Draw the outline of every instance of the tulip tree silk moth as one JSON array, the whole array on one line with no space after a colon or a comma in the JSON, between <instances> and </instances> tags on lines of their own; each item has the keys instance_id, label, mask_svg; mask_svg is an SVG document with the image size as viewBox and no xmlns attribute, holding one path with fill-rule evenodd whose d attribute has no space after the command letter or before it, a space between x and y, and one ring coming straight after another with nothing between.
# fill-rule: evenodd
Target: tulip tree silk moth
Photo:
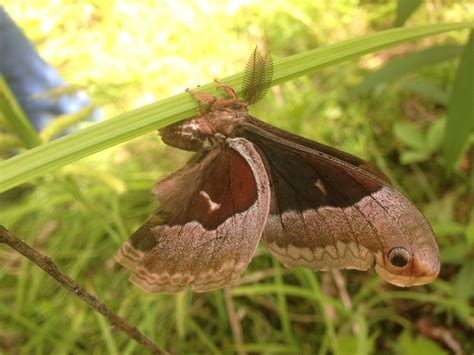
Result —
<instances>
[{"instance_id":1,"label":"tulip tree silk moth","mask_svg":"<svg viewBox=\"0 0 474 355\"><path fill-rule=\"evenodd\" d=\"M198 293L224 287L237 279L250 262L261 239L267 250L288 267L301 266L315 270L346 269L368 270L374 263L377 273L388 282L402 287L425 284L434 281L440 270L439 252L431 227L425 218L412 203L392 186L385 175L367 162L349 154L276 128L249 115L247 108L265 95L271 84L273 70L272 59L255 49L247 64L243 81L242 99L238 99L232 87L218 84L227 96L220 98L188 90L200 103L200 115L159 130L164 142L176 148L197 152L186 166L157 182L153 190L161 206L122 246L116 255L116 260L132 271L131 281L145 291L155 293L175 293L190 288Z\"/></svg>"}]
</instances>

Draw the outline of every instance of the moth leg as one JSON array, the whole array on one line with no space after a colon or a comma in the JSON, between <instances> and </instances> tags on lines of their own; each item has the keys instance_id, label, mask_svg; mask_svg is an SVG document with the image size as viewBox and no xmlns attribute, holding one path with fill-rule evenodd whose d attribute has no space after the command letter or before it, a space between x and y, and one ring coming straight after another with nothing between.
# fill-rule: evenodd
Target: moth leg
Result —
<instances>
[{"instance_id":1,"label":"moth leg","mask_svg":"<svg viewBox=\"0 0 474 355\"><path fill-rule=\"evenodd\" d=\"M213 80L217 83L217 88L223 91L226 95L230 97L230 99L222 99L218 100L220 105L225 106L229 104L234 103L238 101L237 95L233 88L227 85L222 83L217 79Z\"/></svg>"},{"instance_id":2,"label":"moth leg","mask_svg":"<svg viewBox=\"0 0 474 355\"><path fill-rule=\"evenodd\" d=\"M212 107L217 100L218 99L214 96L204 93L196 91L192 89L187 88L184 92L188 93L194 97L198 102L199 103L198 108L199 115L201 115L208 112L212 109Z\"/></svg>"}]
</instances>

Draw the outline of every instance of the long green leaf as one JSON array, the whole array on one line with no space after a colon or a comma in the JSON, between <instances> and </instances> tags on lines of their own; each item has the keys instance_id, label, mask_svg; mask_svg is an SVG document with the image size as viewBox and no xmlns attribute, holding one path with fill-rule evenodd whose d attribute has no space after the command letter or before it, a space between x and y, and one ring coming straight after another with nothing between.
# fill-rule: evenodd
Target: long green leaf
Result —
<instances>
[{"instance_id":1,"label":"long green leaf","mask_svg":"<svg viewBox=\"0 0 474 355\"><path fill-rule=\"evenodd\" d=\"M121 115L43 145L0 163L0 191L5 191L29 180L34 177L107 148L167 125L192 116L197 113L196 104L190 95L183 93ZM474 28L474 22L460 23L438 24L412 28L393 29L309 51L290 57L275 62L275 67L273 85L285 82L295 78L344 61L400 43L453 30L459 30L467 28ZM240 93L242 73L223 78L223 82L233 87ZM201 87L200 91L209 92L216 86L212 83Z\"/></svg>"},{"instance_id":2,"label":"long green leaf","mask_svg":"<svg viewBox=\"0 0 474 355\"><path fill-rule=\"evenodd\" d=\"M459 159L468 141L470 135L474 128L474 31L471 31L469 39L466 45L458 67L452 90L450 96L444 145L444 156L446 168L450 171Z\"/></svg>"},{"instance_id":3,"label":"long green leaf","mask_svg":"<svg viewBox=\"0 0 474 355\"><path fill-rule=\"evenodd\" d=\"M27 148L32 148L41 144L41 140L21 109L2 75L0 73L0 113L2 113L9 125Z\"/></svg>"},{"instance_id":4,"label":"long green leaf","mask_svg":"<svg viewBox=\"0 0 474 355\"><path fill-rule=\"evenodd\" d=\"M403 25L406 21L415 11L418 7L422 4L423 0L398 0L397 3L396 18L394 24L395 27L403 26Z\"/></svg>"},{"instance_id":5,"label":"long green leaf","mask_svg":"<svg viewBox=\"0 0 474 355\"><path fill-rule=\"evenodd\" d=\"M402 78L408 73L416 71L426 66L433 65L448 60L459 57L463 51L463 46L455 45L442 45L407 54L400 58L394 59L386 64L378 70L369 75L353 90L352 94L355 95L361 94L369 91L378 84Z\"/></svg>"}]
</instances>

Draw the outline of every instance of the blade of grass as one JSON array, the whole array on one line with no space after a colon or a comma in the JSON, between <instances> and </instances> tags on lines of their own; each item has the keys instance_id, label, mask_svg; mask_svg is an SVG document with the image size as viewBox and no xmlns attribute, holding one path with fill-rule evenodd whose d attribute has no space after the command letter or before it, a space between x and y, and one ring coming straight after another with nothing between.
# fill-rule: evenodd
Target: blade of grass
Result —
<instances>
[{"instance_id":1,"label":"blade of grass","mask_svg":"<svg viewBox=\"0 0 474 355\"><path fill-rule=\"evenodd\" d=\"M403 25L406 21L415 11L421 4L424 0L398 0L397 3L396 18L394 24L395 27L403 26Z\"/></svg>"},{"instance_id":2,"label":"blade of grass","mask_svg":"<svg viewBox=\"0 0 474 355\"><path fill-rule=\"evenodd\" d=\"M268 343L249 343L244 346L244 350L249 353L266 354L296 354L301 353L301 349L293 346L284 344Z\"/></svg>"},{"instance_id":3,"label":"blade of grass","mask_svg":"<svg viewBox=\"0 0 474 355\"><path fill-rule=\"evenodd\" d=\"M4 78L0 73L0 112L1 112L11 128L21 140L26 148L32 148L41 144L41 141L39 137L19 105Z\"/></svg>"},{"instance_id":4,"label":"blade of grass","mask_svg":"<svg viewBox=\"0 0 474 355\"><path fill-rule=\"evenodd\" d=\"M284 293L284 285L283 276L281 270L281 264L274 258L272 258L273 266L277 272L275 275L275 285L278 291L277 296L278 313L280 318L281 327L286 338L291 345L296 347L297 343L292 330L291 324L288 313L288 307L286 297Z\"/></svg>"},{"instance_id":5,"label":"blade of grass","mask_svg":"<svg viewBox=\"0 0 474 355\"><path fill-rule=\"evenodd\" d=\"M107 148L126 141L159 128L192 116L197 113L195 101L188 94L182 93L157 102L123 114L43 145L0 163L0 192L15 187L37 176ZM309 51L287 58L275 61L274 79L272 85L278 84L332 65L390 46L423 37L459 29L474 28L474 22L459 23L438 24L412 28L405 28L393 29ZM234 87L240 94L242 73L223 78L222 82ZM202 92L210 92L215 86L214 82L200 87Z\"/></svg>"},{"instance_id":6,"label":"blade of grass","mask_svg":"<svg viewBox=\"0 0 474 355\"><path fill-rule=\"evenodd\" d=\"M101 337L105 344L107 349L107 353L113 355L118 355L119 351L116 343L114 338L111 333L111 329L110 326L104 318L97 313L94 313L97 322L101 331Z\"/></svg>"},{"instance_id":7,"label":"blade of grass","mask_svg":"<svg viewBox=\"0 0 474 355\"><path fill-rule=\"evenodd\" d=\"M196 323L190 316L189 321L189 326L190 330L194 332L199 339L208 349L210 353L215 354L221 354L221 351L215 346L213 341L205 331L200 327L198 323Z\"/></svg>"},{"instance_id":8,"label":"blade of grass","mask_svg":"<svg viewBox=\"0 0 474 355\"><path fill-rule=\"evenodd\" d=\"M474 31L471 31L469 39L466 45L459 64L451 93L450 95L444 143L444 156L446 168L450 171L459 159L468 141L469 136L474 128L474 71L473 67L474 59Z\"/></svg>"},{"instance_id":9,"label":"blade of grass","mask_svg":"<svg viewBox=\"0 0 474 355\"><path fill-rule=\"evenodd\" d=\"M411 53L397 59L392 60L376 71L366 77L361 84L354 89L352 94L356 95L364 93L369 91L377 85L386 82L399 79L403 77L408 73L416 71L426 66L435 64L458 57L463 52L463 46L455 45L443 45L425 49L417 52Z\"/></svg>"},{"instance_id":10,"label":"blade of grass","mask_svg":"<svg viewBox=\"0 0 474 355\"><path fill-rule=\"evenodd\" d=\"M390 299L407 299L417 301L423 303L430 303L456 312L461 320L467 324L469 324L472 312L472 308L465 303L453 298L442 298L438 295L434 294L427 294L410 291L390 291L376 296L366 303L366 307L375 307L379 303L383 303Z\"/></svg>"},{"instance_id":11,"label":"blade of grass","mask_svg":"<svg viewBox=\"0 0 474 355\"><path fill-rule=\"evenodd\" d=\"M40 136L42 141L46 142L59 135L63 132L68 128L72 127L76 124L80 122L85 121L89 119L96 108L96 107L91 104L84 107L77 112L69 114L64 114L55 118L55 120L49 124L41 131Z\"/></svg>"},{"instance_id":12,"label":"blade of grass","mask_svg":"<svg viewBox=\"0 0 474 355\"><path fill-rule=\"evenodd\" d=\"M313 302L316 315L319 311L320 312L325 324L325 330L323 344L319 350L319 354L323 354L330 350L336 354L340 354L335 328L334 322L330 314L327 306L330 302L326 302L329 298L324 292L320 286L315 274L312 270L306 269L299 269L300 273L304 276L311 292L315 295L317 302ZM337 304L340 310L343 308L340 302L334 299L333 301L333 305ZM333 308L337 310L337 306ZM327 346L329 349L325 350Z\"/></svg>"},{"instance_id":13,"label":"blade of grass","mask_svg":"<svg viewBox=\"0 0 474 355\"><path fill-rule=\"evenodd\" d=\"M175 298L175 321L177 334L179 342L184 342L187 333L188 315L188 291L183 293L179 293Z\"/></svg>"},{"instance_id":14,"label":"blade of grass","mask_svg":"<svg viewBox=\"0 0 474 355\"><path fill-rule=\"evenodd\" d=\"M18 149L24 146L24 145L20 139L18 139L16 135L5 133L0 133L0 153L3 152L10 152L16 149Z\"/></svg>"},{"instance_id":15,"label":"blade of grass","mask_svg":"<svg viewBox=\"0 0 474 355\"><path fill-rule=\"evenodd\" d=\"M9 324L19 324L26 328L30 333L28 334L36 334L41 332L42 326L38 325L34 322L26 315L26 316L16 310L12 310L11 306L0 304L0 316L2 316L2 319L8 319ZM53 344L60 345L59 337L61 337L62 329L55 329L50 335L47 340L48 342ZM26 342L22 344L22 349L28 347L29 339Z\"/></svg>"},{"instance_id":16,"label":"blade of grass","mask_svg":"<svg viewBox=\"0 0 474 355\"><path fill-rule=\"evenodd\" d=\"M403 90L410 91L423 98L429 101L443 106L447 106L449 101L447 91L439 86L436 82L423 78L419 78L413 79L407 78L399 83L399 87Z\"/></svg>"}]
</instances>

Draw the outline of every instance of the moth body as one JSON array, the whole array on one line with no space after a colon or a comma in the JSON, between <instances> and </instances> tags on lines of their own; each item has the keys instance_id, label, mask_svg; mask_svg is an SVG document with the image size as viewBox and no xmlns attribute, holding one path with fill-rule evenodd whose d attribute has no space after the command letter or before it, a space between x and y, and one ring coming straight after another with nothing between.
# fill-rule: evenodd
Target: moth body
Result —
<instances>
[{"instance_id":1,"label":"moth body","mask_svg":"<svg viewBox=\"0 0 474 355\"><path fill-rule=\"evenodd\" d=\"M437 277L440 268L439 253L432 229L426 219L410 201L393 187L383 173L365 161L349 154L276 128L248 115L247 106L262 97L262 92L268 89L268 59L254 52L251 67L263 69L263 74L248 75L243 100L239 100L232 88L219 84L228 97L218 98L189 90L206 107L197 117L160 129L163 142L176 148L198 152L186 166L157 182L153 190L161 206L124 244L116 256L117 261L133 271L131 281L147 292L178 292L190 287L198 293L220 288L236 281L250 262L261 238L269 252L288 267L301 266L315 270L346 269L368 270L375 262L375 270L387 282L404 287L430 283Z\"/></svg>"}]
</instances>

